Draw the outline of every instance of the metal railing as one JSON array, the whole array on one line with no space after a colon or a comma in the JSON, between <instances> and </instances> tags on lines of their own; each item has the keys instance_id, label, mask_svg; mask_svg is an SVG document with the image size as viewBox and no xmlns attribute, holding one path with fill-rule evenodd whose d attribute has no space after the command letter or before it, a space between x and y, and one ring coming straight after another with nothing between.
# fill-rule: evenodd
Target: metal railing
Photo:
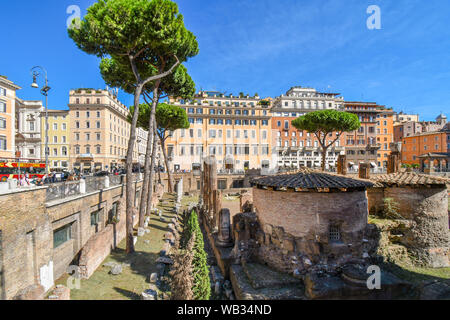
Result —
<instances>
[{"instance_id":1,"label":"metal railing","mask_svg":"<svg viewBox=\"0 0 450 320\"><path fill-rule=\"evenodd\" d=\"M86 188L86 193L89 193L97 191L105 188L105 177L87 177L85 178Z\"/></svg>"},{"instance_id":2,"label":"metal railing","mask_svg":"<svg viewBox=\"0 0 450 320\"><path fill-rule=\"evenodd\" d=\"M78 181L72 181L68 182L64 182L55 184L48 185L47 191L46 194L46 199L47 201L51 201L61 199L65 199L65 198L81 194L80 189L80 182Z\"/></svg>"},{"instance_id":3,"label":"metal railing","mask_svg":"<svg viewBox=\"0 0 450 320\"><path fill-rule=\"evenodd\" d=\"M59 200L78 195L84 194L88 194L100 190L105 189L107 185L106 181L106 177L87 177L81 180L61 182L52 184L47 184L48 187L46 193L46 202L50 201ZM126 175L109 175L109 187L112 187L122 185L126 182ZM139 174L133 174L133 182L139 181ZM81 184L84 184L84 187L81 187Z\"/></svg>"}]
</instances>

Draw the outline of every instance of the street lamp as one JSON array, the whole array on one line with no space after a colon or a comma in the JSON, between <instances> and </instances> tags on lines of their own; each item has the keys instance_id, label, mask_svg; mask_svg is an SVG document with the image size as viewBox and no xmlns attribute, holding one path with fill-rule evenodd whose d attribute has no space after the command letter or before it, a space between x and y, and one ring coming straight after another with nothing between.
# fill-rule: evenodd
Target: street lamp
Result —
<instances>
[{"instance_id":1,"label":"street lamp","mask_svg":"<svg viewBox=\"0 0 450 320\"><path fill-rule=\"evenodd\" d=\"M31 85L32 88L39 88L39 85L37 83L37 78L43 74L45 82L44 86L40 89L41 94L45 96L45 157L46 173L50 172L49 171L49 165L48 134L48 92L52 89L48 85L47 73L46 69L40 66L36 66L31 69L31 74L33 78L33 82Z\"/></svg>"}]
</instances>

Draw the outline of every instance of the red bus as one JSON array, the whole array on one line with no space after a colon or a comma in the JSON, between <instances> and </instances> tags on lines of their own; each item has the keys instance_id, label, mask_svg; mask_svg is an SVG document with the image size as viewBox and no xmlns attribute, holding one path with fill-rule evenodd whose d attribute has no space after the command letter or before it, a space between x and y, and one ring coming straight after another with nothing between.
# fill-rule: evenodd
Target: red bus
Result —
<instances>
[{"instance_id":1,"label":"red bus","mask_svg":"<svg viewBox=\"0 0 450 320\"><path fill-rule=\"evenodd\" d=\"M16 158L12 159L8 159L0 158L0 182L5 182L9 179L19 179L19 174L23 175L28 173L30 179L35 178L41 178L45 175L46 171L46 167L45 163L41 163L41 160L29 159L18 159Z\"/></svg>"}]
</instances>

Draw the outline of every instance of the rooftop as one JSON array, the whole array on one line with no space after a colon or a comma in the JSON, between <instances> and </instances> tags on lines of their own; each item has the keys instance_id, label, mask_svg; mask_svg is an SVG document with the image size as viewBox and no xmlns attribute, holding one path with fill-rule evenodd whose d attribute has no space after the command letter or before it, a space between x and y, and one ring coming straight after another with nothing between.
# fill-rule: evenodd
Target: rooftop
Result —
<instances>
[{"instance_id":1,"label":"rooftop","mask_svg":"<svg viewBox=\"0 0 450 320\"><path fill-rule=\"evenodd\" d=\"M375 183L375 187L389 187L396 186L400 187L405 186L427 186L436 185L444 186L450 184L450 179L428 175L423 174L419 174L411 172L402 172L398 173L388 174L383 175L373 176L370 180Z\"/></svg>"},{"instance_id":2,"label":"rooftop","mask_svg":"<svg viewBox=\"0 0 450 320\"><path fill-rule=\"evenodd\" d=\"M260 187L280 188L293 189L296 191L309 191L330 192L330 189L342 191L364 190L373 186L373 183L367 181L348 178L343 176L319 172L307 169L304 169L296 173L290 174L283 174L252 179L251 183L253 186Z\"/></svg>"}]
</instances>

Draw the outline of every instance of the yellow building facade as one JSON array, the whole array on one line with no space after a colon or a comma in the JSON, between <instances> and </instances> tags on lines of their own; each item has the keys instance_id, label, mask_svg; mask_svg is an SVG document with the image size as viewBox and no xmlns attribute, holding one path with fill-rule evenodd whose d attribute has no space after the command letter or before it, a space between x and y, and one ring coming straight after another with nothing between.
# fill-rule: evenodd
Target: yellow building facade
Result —
<instances>
[{"instance_id":1,"label":"yellow building facade","mask_svg":"<svg viewBox=\"0 0 450 320\"><path fill-rule=\"evenodd\" d=\"M70 127L69 110L48 110L48 143L49 165L50 171L56 171L69 170L70 150ZM46 133L45 131L46 115L45 111L41 113L41 126L42 130L41 134L42 140L42 146L41 148L42 152L41 159L45 159L45 145Z\"/></svg>"}]
</instances>

